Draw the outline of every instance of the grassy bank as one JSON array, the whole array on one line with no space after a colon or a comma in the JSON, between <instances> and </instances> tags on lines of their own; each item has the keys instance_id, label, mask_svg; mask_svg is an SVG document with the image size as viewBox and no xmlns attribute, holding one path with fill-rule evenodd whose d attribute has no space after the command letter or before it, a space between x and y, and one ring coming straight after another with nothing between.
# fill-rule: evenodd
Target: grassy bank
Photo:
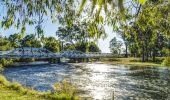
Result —
<instances>
[{"instance_id":1,"label":"grassy bank","mask_svg":"<svg viewBox=\"0 0 170 100\"><path fill-rule=\"evenodd\" d=\"M75 96L68 94L64 93L60 93L44 92L39 92L32 89L31 89L24 87L18 83L14 82L10 83L12 82L7 81L5 77L1 75L0 76L0 100L78 100L80 99L76 96Z\"/></svg>"},{"instance_id":2,"label":"grassy bank","mask_svg":"<svg viewBox=\"0 0 170 100\"><path fill-rule=\"evenodd\" d=\"M0 92L1 90L0 95L0 100L49 100L47 99L46 99L38 95L24 94L18 92L18 91L10 89L2 85L0 85Z\"/></svg>"},{"instance_id":3,"label":"grassy bank","mask_svg":"<svg viewBox=\"0 0 170 100\"><path fill-rule=\"evenodd\" d=\"M122 64L131 65L146 66L162 66L161 63L163 59L164 58L157 58L156 62L153 62L149 60L148 62L141 62L141 58L112 58L108 59L101 59L102 63L113 64Z\"/></svg>"}]
</instances>

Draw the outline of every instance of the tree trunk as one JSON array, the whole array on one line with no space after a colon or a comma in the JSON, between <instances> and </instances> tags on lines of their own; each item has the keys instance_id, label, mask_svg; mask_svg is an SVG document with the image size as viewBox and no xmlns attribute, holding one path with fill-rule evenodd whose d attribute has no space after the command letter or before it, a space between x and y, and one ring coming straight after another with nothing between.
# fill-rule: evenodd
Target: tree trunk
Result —
<instances>
[{"instance_id":1,"label":"tree trunk","mask_svg":"<svg viewBox=\"0 0 170 100\"><path fill-rule=\"evenodd\" d=\"M125 57L128 58L128 50L127 52L128 48L127 50L128 46L129 45L125 44L126 46L125 45L126 49L126 52Z\"/></svg>"},{"instance_id":2,"label":"tree trunk","mask_svg":"<svg viewBox=\"0 0 170 100\"><path fill-rule=\"evenodd\" d=\"M142 57L142 62L145 62L145 56L143 52Z\"/></svg>"},{"instance_id":3,"label":"tree trunk","mask_svg":"<svg viewBox=\"0 0 170 100\"><path fill-rule=\"evenodd\" d=\"M153 55L152 53L153 61L153 62L157 61L155 59L156 54L155 56L155 52L156 53L154 49L153 51Z\"/></svg>"},{"instance_id":4,"label":"tree trunk","mask_svg":"<svg viewBox=\"0 0 170 100\"><path fill-rule=\"evenodd\" d=\"M134 53L134 59L136 57L136 53Z\"/></svg>"},{"instance_id":5,"label":"tree trunk","mask_svg":"<svg viewBox=\"0 0 170 100\"><path fill-rule=\"evenodd\" d=\"M148 48L146 46L146 60L148 63Z\"/></svg>"},{"instance_id":6,"label":"tree trunk","mask_svg":"<svg viewBox=\"0 0 170 100\"><path fill-rule=\"evenodd\" d=\"M153 54L153 62L157 61L155 59L155 54Z\"/></svg>"},{"instance_id":7,"label":"tree trunk","mask_svg":"<svg viewBox=\"0 0 170 100\"><path fill-rule=\"evenodd\" d=\"M145 56L144 45L143 47L142 50L143 48L142 57L142 62L145 62Z\"/></svg>"}]
</instances>

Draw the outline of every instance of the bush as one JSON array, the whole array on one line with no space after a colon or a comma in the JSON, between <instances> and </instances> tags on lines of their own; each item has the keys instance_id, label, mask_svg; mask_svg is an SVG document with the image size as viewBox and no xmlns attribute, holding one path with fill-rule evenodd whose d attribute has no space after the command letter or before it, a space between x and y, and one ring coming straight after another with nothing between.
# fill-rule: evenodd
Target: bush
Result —
<instances>
[{"instance_id":1,"label":"bush","mask_svg":"<svg viewBox=\"0 0 170 100\"><path fill-rule=\"evenodd\" d=\"M13 59L7 59L4 58L0 59L0 64L2 64L2 66L5 66L3 67L11 65L13 63Z\"/></svg>"},{"instance_id":2,"label":"bush","mask_svg":"<svg viewBox=\"0 0 170 100\"><path fill-rule=\"evenodd\" d=\"M17 91L23 94L30 94L34 95L38 93L34 90L24 87L19 83L15 82L10 82L7 80L6 79L3 75L0 75L0 85L2 85L7 88L13 90Z\"/></svg>"},{"instance_id":3,"label":"bush","mask_svg":"<svg viewBox=\"0 0 170 100\"><path fill-rule=\"evenodd\" d=\"M0 65L0 72L4 71L3 70L3 67L1 63Z\"/></svg>"},{"instance_id":4,"label":"bush","mask_svg":"<svg viewBox=\"0 0 170 100\"><path fill-rule=\"evenodd\" d=\"M77 90L76 86L70 83L69 81L65 80L63 82L54 84L54 88L56 92L56 93L61 94L66 94L70 96L74 96L77 92Z\"/></svg>"},{"instance_id":5,"label":"bush","mask_svg":"<svg viewBox=\"0 0 170 100\"><path fill-rule=\"evenodd\" d=\"M63 94L51 94L47 97L53 100L81 100L79 98L75 96L71 96L67 94L61 93Z\"/></svg>"},{"instance_id":6,"label":"bush","mask_svg":"<svg viewBox=\"0 0 170 100\"><path fill-rule=\"evenodd\" d=\"M67 81L63 81L59 86L59 82L58 84L57 82L58 85L55 85L55 87L61 86L63 90L62 89L60 93L43 92L45 93L38 92L34 90L27 88L24 87L20 84L16 82L12 82L12 83L6 80L6 78L2 75L0 75L0 85L2 85L7 88L11 90L14 90L21 94L27 95L26 94L34 96L38 96L44 98L52 100L80 100L77 96L73 96L73 93L75 93L74 91L75 87L73 85L69 85L71 84ZM67 88L68 90L68 91L66 90ZM65 94L68 93L70 94Z\"/></svg>"},{"instance_id":7,"label":"bush","mask_svg":"<svg viewBox=\"0 0 170 100\"><path fill-rule=\"evenodd\" d=\"M167 57L163 60L162 65L165 66L169 66L170 68L170 57Z\"/></svg>"},{"instance_id":8,"label":"bush","mask_svg":"<svg viewBox=\"0 0 170 100\"><path fill-rule=\"evenodd\" d=\"M23 89L22 85L16 82L14 82L12 83L7 87L13 90L18 90L16 91L22 90L23 90Z\"/></svg>"},{"instance_id":9,"label":"bush","mask_svg":"<svg viewBox=\"0 0 170 100\"><path fill-rule=\"evenodd\" d=\"M3 75L0 75L0 84L1 84L9 88L9 89L16 90L23 90L23 89L22 85L16 82L11 83L7 80L6 79Z\"/></svg>"},{"instance_id":10,"label":"bush","mask_svg":"<svg viewBox=\"0 0 170 100\"><path fill-rule=\"evenodd\" d=\"M4 76L0 75L0 84L7 86L9 85L9 83Z\"/></svg>"}]
</instances>

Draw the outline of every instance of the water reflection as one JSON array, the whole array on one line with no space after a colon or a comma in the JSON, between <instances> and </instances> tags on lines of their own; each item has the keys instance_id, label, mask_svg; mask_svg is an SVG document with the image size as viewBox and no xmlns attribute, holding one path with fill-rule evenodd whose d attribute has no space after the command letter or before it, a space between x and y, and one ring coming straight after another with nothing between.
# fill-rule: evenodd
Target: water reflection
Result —
<instances>
[{"instance_id":1,"label":"water reflection","mask_svg":"<svg viewBox=\"0 0 170 100\"><path fill-rule=\"evenodd\" d=\"M170 99L170 71L166 68L144 67L136 66L118 65L96 64L80 64L79 66L71 65L59 65L55 64L57 65L48 65L26 66L22 66L13 68L9 68L5 69L4 74L9 80L15 80L23 84L24 85L33 87L38 90L41 91L45 91L50 90L52 89L52 85L56 82L62 81L64 79L68 79L72 82L76 84L77 86L82 92L80 96L85 97L92 97L93 99L97 99L101 100L105 99L110 100L114 98L115 100L119 100L144 99L154 99L161 100Z\"/></svg>"}]
</instances>

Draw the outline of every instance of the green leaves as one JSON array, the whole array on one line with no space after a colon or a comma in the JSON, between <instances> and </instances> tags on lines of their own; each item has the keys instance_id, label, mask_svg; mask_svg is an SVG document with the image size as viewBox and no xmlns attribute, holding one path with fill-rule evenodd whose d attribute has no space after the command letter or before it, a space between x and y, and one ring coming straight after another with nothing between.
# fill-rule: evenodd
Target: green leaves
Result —
<instances>
[{"instance_id":1,"label":"green leaves","mask_svg":"<svg viewBox=\"0 0 170 100\"><path fill-rule=\"evenodd\" d=\"M81 3L78 13L78 15L80 15L84 8L87 1L88 0L82 0Z\"/></svg>"},{"instance_id":2,"label":"green leaves","mask_svg":"<svg viewBox=\"0 0 170 100\"><path fill-rule=\"evenodd\" d=\"M134 46L135 48L133 49L137 49L139 53L143 55L143 61L145 60L144 57L148 55L149 52L151 52L153 57L153 62L154 60L155 55L161 54L165 54L163 52L163 47L168 48L168 44L169 44L168 40L169 40L166 36L168 33L170 37L170 35L168 31L169 29L169 25L168 23L170 22L168 16L168 14L165 12L169 12L168 8L167 10L168 4L168 3L161 2L157 3L151 3L149 2L142 6L142 9L138 16L138 18L134 21L132 26L128 30L131 36L130 39L132 41L128 41L132 44L136 46ZM167 14L166 16L163 15ZM146 57L146 61L147 59Z\"/></svg>"},{"instance_id":3,"label":"green leaves","mask_svg":"<svg viewBox=\"0 0 170 100\"><path fill-rule=\"evenodd\" d=\"M145 5L146 0L139 0L139 3L143 5L144 3Z\"/></svg>"},{"instance_id":4,"label":"green leaves","mask_svg":"<svg viewBox=\"0 0 170 100\"><path fill-rule=\"evenodd\" d=\"M58 40L57 40L53 37L46 37L42 39L44 42L44 48L45 48L53 52L59 52L60 50L60 46L61 46Z\"/></svg>"},{"instance_id":5,"label":"green leaves","mask_svg":"<svg viewBox=\"0 0 170 100\"><path fill-rule=\"evenodd\" d=\"M133 1L137 2L142 5L146 3L145 2L148 0L135 0Z\"/></svg>"},{"instance_id":6,"label":"green leaves","mask_svg":"<svg viewBox=\"0 0 170 100\"><path fill-rule=\"evenodd\" d=\"M61 0L21 0L23 1L17 0L2 0L1 2L2 6L5 10L6 11L2 16L3 18L1 26L5 29L7 29L14 25L17 29L19 28L20 24L22 25L21 27L25 26L27 24L31 25L36 23L29 22L32 20L35 20L41 12L42 15L48 16L50 13L47 12L51 12L51 14L55 14L57 12L62 12L61 5ZM19 20L19 21L16 20L20 19ZM57 4L57 8L56 6Z\"/></svg>"},{"instance_id":7,"label":"green leaves","mask_svg":"<svg viewBox=\"0 0 170 100\"><path fill-rule=\"evenodd\" d=\"M92 4L91 13L93 12L95 7L97 3L97 0L92 0Z\"/></svg>"},{"instance_id":8,"label":"green leaves","mask_svg":"<svg viewBox=\"0 0 170 100\"><path fill-rule=\"evenodd\" d=\"M110 48L112 53L115 54L120 54L121 52L122 47L123 43L120 41L115 38L117 37L114 37L110 42Z\"/></svg>"},{"instance_id":9,"label":"green leaves","mask_svg":"<svg viewBox=\"0 0 170 100\"><path fill-rule=\"evenodd\" d=\"M124 12L123 1L124 0L118 0L118 6L120 10L121 14L122 13Z\"/></svg>"},{"instance_id":10,"label":"green leaves","mask_svg":"<svg viewBox=\"0 0 170 100\"><path fill-rule=\"evenodd\" d=\"M26 30L26 27L24 25L21 29L21 33L24 34Z\"/></svg>"}]
</instances>

